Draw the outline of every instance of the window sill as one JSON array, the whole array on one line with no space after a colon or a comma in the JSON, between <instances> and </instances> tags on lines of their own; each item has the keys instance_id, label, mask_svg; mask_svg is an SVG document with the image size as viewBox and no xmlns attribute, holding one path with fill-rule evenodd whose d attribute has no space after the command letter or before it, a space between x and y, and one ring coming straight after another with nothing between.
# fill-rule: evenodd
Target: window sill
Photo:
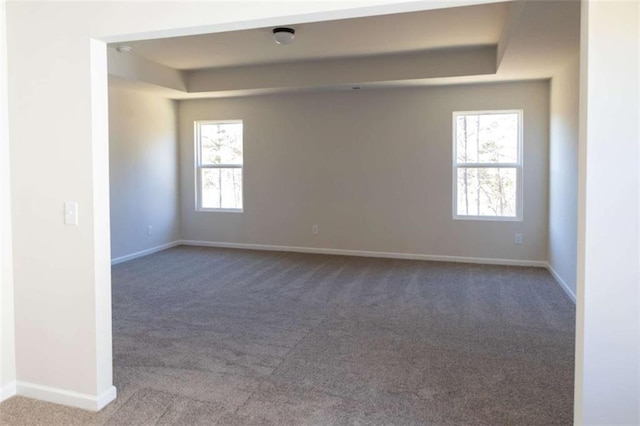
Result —
<instances>
[{"instance_id":1,"label":"window sill","mask_svg":"<svg viewBox=\"0 0 640 426\"><path fill-rule=\"evenodd\" d=\"M213 208L199 208L195 210L197 211L195 212L212 212L217 213L215 212L226 213L242 213L244 209L233 209Z\"/></svg>"},{"instance_id":2,"label":"window sill","mask_svg":"<svg viewBox=\"0 0 640 426\"><path fill-rule=\"evenodd\" d=\"M453 218L454 220L473 221L487 221L510 222L521 222L523 221L522 217L512 217L490 216L455 216L454 214Z\"/></svg>"}]
</instances>

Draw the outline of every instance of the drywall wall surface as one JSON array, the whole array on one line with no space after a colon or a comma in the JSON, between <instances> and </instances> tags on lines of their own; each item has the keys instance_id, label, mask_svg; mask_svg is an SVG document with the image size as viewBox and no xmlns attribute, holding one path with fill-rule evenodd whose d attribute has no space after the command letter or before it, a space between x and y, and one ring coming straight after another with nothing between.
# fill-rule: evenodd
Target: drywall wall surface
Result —
<instances>
[{"instance_id":1,"label":"drywall wall surface","mask_svg":"<svg viewBox=\"0 0 640 426\"><path fill-rule=\"evenodd\" d=\"M109 136L111 231L111 254L114 259L170 243L179 239L178 199L178 169L177 114L175 101L117 86L112 84L109 89Z\"/></svg>"},{"instance_id":2,"label":"drywall wall surface","mask_svg":"<svg viewBox=\"0 0 640 426\"><path fill-rule=\"evenodd\" d=\"M265 89L295 87L323 87L348 85L354 81L369 83L413 79L492 74L496 73L496 48L492 46L478 46L470 49L436 50L427 54L421 52L363 57L298 61L286 63L226 67L217 69L206 69L186 72L189 92L228 91L254 89Z\"/></svg>"},{"instance_id":3,"label":"drywall wall surface","mask_svg":"<svg viewBox=\"0 0 640 426\"><path fill-rule=\"evenodd\" d=\"M275 245L433 255L545 261L547 253L548 143L548 81L410 89L369 89L228 99L188 100L179 102L179 120L181 155L182 213L182 239L235 243ZM452 219L452 111L491 110L497 109L524 109L524 218L523 222L458 220ZM239 119L244 121L244 209L243 213L195 212L194 163L194 121ZM515 233L524 234L524 245L514 245ZM312 234L312 225L318 225L319 234Z\"/></svg>"},{"instance_id":4,"label":"drywall wall surface","mask_svg":"<svg viewBox=\"0 0 640 426\"><path fill-rule=\"evenodd\" d=\"M7 28L9 124L15 313L16 367L18 381L37 385L37 397L75 405L91 403L96 410L113 399L110 279L107 53L106 42L207 33L333 19L443 7L443 1L399 2L384 0L349 0L340 2L153 2L7 2ZM63 205L65 201L76 201L79 207L78 226L64 225ZM487 2L483 0L463 0L458 5Z\"/></svg>"},{"instance_id":5,"label":"drywall wall surface","mask_svg":"<svg viewBox=\"0 0 640 426\"><path fill-rule=\"evenodd\" d=\"M578 254L576 348L575 425L640 425L640 227L640 127L640 3L624 1L589 1L582 4L580 119Z\"/></svg>"},{"instance_id":6,"label":"drywall wall surface","mask_svg":"<svg viewBox=\"0 0 640 426\"><path fill-rule=\"evenodd\" d=\"M575 297L576 287L577 253L577 220L579 128L578 123L579 97L579 57L577 54L551 81L550 97L549 194L549 264Z\"/></svg>"},{"instance_id":7,"label":"drywall wall surface","mask_svg":"<svg viewBox=\"0 0 640 426\"><path fill-rule=\"evenodd\" d=\"M12 270L12 236L11 223L9 153L9 139L7 105L7 75L6 14L5 3L3 0L0 4L0 316L0 401L13 395L15 383L15 354L13 281Z\"/></svg>"}]
</instances>

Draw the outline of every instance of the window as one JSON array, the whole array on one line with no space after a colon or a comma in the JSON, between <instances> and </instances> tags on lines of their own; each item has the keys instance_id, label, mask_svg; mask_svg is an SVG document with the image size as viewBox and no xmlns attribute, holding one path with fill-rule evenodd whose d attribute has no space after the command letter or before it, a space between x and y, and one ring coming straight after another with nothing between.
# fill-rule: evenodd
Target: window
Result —
<instances>
[{"instance_id":1,"label":"window","mask_svg":"<svg viewBox=\"0 0 640 426\"><path fill-rule=\"evenodd\" d=\"M243 126L242 121L201 121L195 123L196 147L196 210L211 211L242 211L243 207Z\"/></svg>"},{"instance_id":2,"label":"window","mask_svg":"<svg viewBox=\"0 0 640 426\"><path fill-rule=\"evenodd\" d=\"M453 205L453 215L455 219L518 220L522 220L522 110L508 111L456 112L453 116Z\"/></svg>"}]
</instances>

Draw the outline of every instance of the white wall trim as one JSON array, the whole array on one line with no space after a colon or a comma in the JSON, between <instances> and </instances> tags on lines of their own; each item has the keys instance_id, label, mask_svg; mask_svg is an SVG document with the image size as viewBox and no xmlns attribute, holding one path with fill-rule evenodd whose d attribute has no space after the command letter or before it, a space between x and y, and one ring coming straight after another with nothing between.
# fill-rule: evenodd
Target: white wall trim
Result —
<instances>
[{"instance_id":1,"label":"white wall trim","mask_svg":"<svg viewBox=\"0 0 640 426\"><path fill-rule=\"evenodd\" d=\"M95 412L100 410L113 401L117 398L117 388L112 385L109 389L96 397L95 399L96 403L95 408L96 406Z\"/></svg>"},{"instance_id":2,"label":"white wall trim","mask_svg":"<svg viewBox=\"0 0 640 426\"><path fill-rule=\"evenodd\" d=\"M556 280L562 289L573 302L575 305L576 301L576 295L574 292L567 284L562 278L553 268L548 262L546 268Z\"/></svg>"},{"instance_id":3,"label":"white wall trim","mask_svg":"<svg viewBox=\"0 0 640 426\"><path fill-rule=\"evenodd\" d=\"M16 395L17 391L17 387L16 380L12 382L8 383L0 388L0 402L4 401Z\"/></svg>"},{"instance_id":4,"label":"white wall trim","mask_svg":"<svg viewBox=\"0 0 640 426\"><path fill-rule=\"evenodd\" d=\"M98 411L116 398L117 394L116 388L112 386L106 391L97 396L88 395L30 383L19 381L17 383L17 395L49 402L78 408L91 411Z\"/></svg>"},{"instance_id":5,"label":"white wall trim","mask_svg":"<svg viewBox=\"0 0 640 426\"><path fill-rule=\"evenodd\" d=\"M182 244L181 240L177 240L172 242L161 245L140 251L130 254L112 259L110 264L114 265L142 257L177 246Z\"/></svg>"},{"instance_id":6,"label":"white wall trim","mask_svg":"<svg viewBox=\"0 0 640 426\"><path fill-rule=\"evenodd\" d=\"M189 240L181 240L181 245L210 247L248 249L253 250L277 251L307 253L383 258L436 261L466 263L488 264L499 265L528 266L547 268L547 261L540 261L513 259L500 259L436 255L432 255L409 253L400 253L354 250L326 248L303 247L272 245L217 242Z\"/></svg>"}]
</instances>

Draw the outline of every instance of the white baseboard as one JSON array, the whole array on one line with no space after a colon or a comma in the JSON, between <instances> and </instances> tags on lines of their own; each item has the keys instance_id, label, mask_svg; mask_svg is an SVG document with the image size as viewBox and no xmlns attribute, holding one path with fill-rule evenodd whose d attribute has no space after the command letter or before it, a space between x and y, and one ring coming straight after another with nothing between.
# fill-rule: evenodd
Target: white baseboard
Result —
<instances>
[{"instance_id":1,"label":"white baseboard","mask_svg":"<svg viewBox=\"0 0 640 426\"><path fill-rule=\"evenodd\" d=\"M17 387L16 380L12 382L8 383L1 387L0 388L0 402L1 402L12 397L16 395L17 389L16 391Z\"/></svg>"},{"instance_id":2,"label":"white baseboard","mask_svg":"<svg viewBox=\"0 0 640 426\"><path fill-rule=\"evenodd\" d=\"M164 250L180 245L181 241L177 240L172 242L144 250L127 255L111 259L111 264L114 265L142 257Z\"/></svg>"},{"instance_id":3,"label":"white baseboard","mask_svg":"<svg viewBox=\"0 0 640 426\"><path fill-rule=\"evenodd\" d=\"M573 291L562 278L553 268L548 262L546 268L556 280L562 289L573 302L576 303L576 295Z\"/></svg>"},{"instance_id":4,"label":"white baseboard","mask_svg":"<svg viewBox=\"0 0 640 426\"><path fill-rule=\"evenodd\" d=\"M408 253L399 253L355 250L322 248L272 245L234 243L188 240L181 240L181 245L210 247L248 249L253 250L277 251L307 253L381 258L402 259L451 262L502 265L544 267L543 268L547 267L547 261L537 261L513 259L500 259L435 255L431 255Z\"/></svg>"},{"instance_id":5,"label":"white baseboard","mask_svg":"<svg viewBox=\"0 0 640 426\"><path fill-rule=\"evenodd\" d=\"M117 398L117 389L115 386L111 386L109 389L96 397L96 407L95 411L99 411Z\"/></svg>"},{"instance_id":6,"label":"white baseboard","mask_svg":"<svg viewBox=\"0 0 640 426\"><path fill-rule=\"evenodd\" d=\"M78 408L91 411L98 411L111 402L116 398L117 394L116 388L112 386L106 391L97 396L88 395L40 385L18 381L17 384L17 395L49 402Z\"/></svg>"}]
</instances>

